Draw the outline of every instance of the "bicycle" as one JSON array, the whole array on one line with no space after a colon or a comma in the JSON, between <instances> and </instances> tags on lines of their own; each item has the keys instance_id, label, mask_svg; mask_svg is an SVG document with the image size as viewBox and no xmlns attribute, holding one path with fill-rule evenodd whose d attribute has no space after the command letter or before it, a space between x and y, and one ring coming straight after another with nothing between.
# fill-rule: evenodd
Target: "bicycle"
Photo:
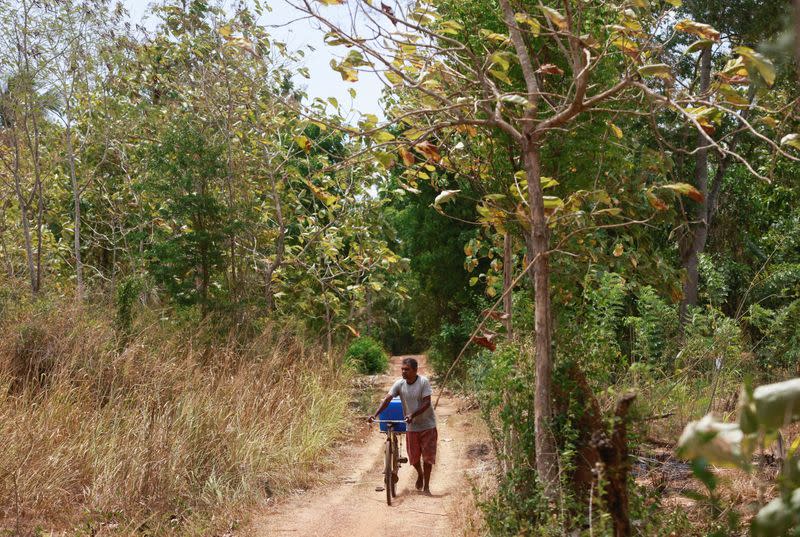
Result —
<instances>
[{"instance_id":1,"label":"bicycle","mask_svg":"<svg viewBox=\"0 0 800 537\"><path fill-rule=\"evenodd\" d=\"M382 420L376 419L373 423L383 423L387 424L386 431L380 431L386 433L387 436L384 448L384 477L387 505L392 506L392 497L396 497L396 483L398 480L398 472L400 467L400 463L408 463L408 458L399 456L399 436L404 431L395 431L395 425L400 423L405 424L405 420Z\"/></svg>"}]
</instances>

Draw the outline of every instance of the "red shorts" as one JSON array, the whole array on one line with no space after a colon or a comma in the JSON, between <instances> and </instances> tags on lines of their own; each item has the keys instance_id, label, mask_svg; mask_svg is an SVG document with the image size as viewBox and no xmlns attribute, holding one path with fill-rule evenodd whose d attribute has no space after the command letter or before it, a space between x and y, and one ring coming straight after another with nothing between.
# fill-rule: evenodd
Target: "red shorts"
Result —
<instances>
[{"instance_id":1,"label":"red shorts","mask_svg":"<svg viewBox=\"0 0 800 537\"><path fill-rule=\"evenodd\" d=\"M437 428L436 427L422 431L414 432L410 431L406 433L406 440L408 457L410 465L415 465L419 463L421 457L424 463L435 464L436 454L436 448L438 436Z\"/></svg>"}]
</instances>

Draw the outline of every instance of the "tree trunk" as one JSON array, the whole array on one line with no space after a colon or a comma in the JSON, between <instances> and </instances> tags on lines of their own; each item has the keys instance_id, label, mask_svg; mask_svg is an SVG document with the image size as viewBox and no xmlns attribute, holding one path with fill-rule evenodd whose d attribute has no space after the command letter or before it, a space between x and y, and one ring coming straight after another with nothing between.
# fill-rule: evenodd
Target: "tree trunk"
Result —
<instances>
[{"instance_id":1,"label":"tree trunk","mask_svg":"<svg viewBox=\"0 0 800 537\"><path fill-rule=\"evenodd\" d=\"M70 174L74 208L74 251L76 266L76 297L79 302L82 301L84 294L83 271L83 265L81 255L81 211L80 202L81 194L76 173L74 151L72 141L70 111L67 108L67 119L65 131L67 155L69 163Z\"/></svg>"},{"instance_id":2,"label":"tree trunk","mask_svg":"<svg viewBox=\"0 0 800 537\"><path fill-rule=\"evenodd\" d=\"M266 305L267 312L270 313L274 310L274 292L272 284L272 278L275 271L282 265L285 254L285 240L286 228L283 217L280 196L277 190L276 183L274 177L270 175L271 196L275 205L276 219L278 226L278 235L276 241L276 247L275 258L268 266L265 275L265 283L266 287L265 291Z\"/></svg>"},{"instance_id":3,"label":"tree trunk","mask_svg":"<svg viewBox=\"0 0 800 537\"><path fill-rule=\"evenodd\" d=\"M708 142L702 133L698 133L694 175L696 188L703 194L703 202L697 204L694 217L695 221L691 226L692 232L688 247L683 256L683 264L686 271L686 278L683 285L683 295L679 312L681 326L685 325L688 319L688 308L697 304L699 279L699 255L704 251L708 234ZM700 95L704 94L709 90L712 60L711 47L706 47L701 54L700 63Z\"/></svg>"},{"instance_id":4,"label":"tree trunk","mask_svg":"<svg viewBox=\"0 0 800 537\"><path fill-rule=\"evenodd\" d=\"M540 149L536 141L528 141L524 147L524 163L526 172L531 224L531 230L527 239L529 254L534 261L528 275L533 280L535 295L535 365L536 375L534 411L536 468L546 496L552 500L558 500L558 454L552 427L552 380L553 360L551 314L551 305L549 293L549 238L541 182Z\"/></svg>"},{"instance_id":5,"label":"tree trunk","mask_svg":"<svg viewBox=\"0 0 800 537\"><path fill-rule=\"evenodd\" d=\"M631 535L628 494L628 476L630 465L627 442L627 414L635 398L635 394L628 394L618 401L615 416L615 420L611 438L603 431L597 431L592 442L597 448L599 456L603 463L603 468L606 480L606 485L603 495L608 511L612 518L615 537L627 537Z\"/></svg>"},{"instance_id":6,"label":"tree trunk","mask_svg":"<svg viewBox=\"0 0 800 537\"><path fill-rule=\"evenodd\" d=\"M20 209L20 214L26 253L26 259L32 294L35 296L38 291L30 225L28 211L28 201L22 190L22 184L20 164L20 158L21 158L18 138L14 137L14 185Z\"/></svg>"},{"instance_id":7,"label":"tree trunk","mask_svg":"<svg viewBox=\"0 0 800 537\"><path fill-rule=\"evenodd\" d=\"M513 337L512 309L513 305L513 295L510 289L513 280L512 269L512 242L510 234L507 230L504 235L503 277L503 290L504 294L503 305L504 317L505 315L504 323L507 333L507 338L512 341Z\"/></svg>"}]
</instances>

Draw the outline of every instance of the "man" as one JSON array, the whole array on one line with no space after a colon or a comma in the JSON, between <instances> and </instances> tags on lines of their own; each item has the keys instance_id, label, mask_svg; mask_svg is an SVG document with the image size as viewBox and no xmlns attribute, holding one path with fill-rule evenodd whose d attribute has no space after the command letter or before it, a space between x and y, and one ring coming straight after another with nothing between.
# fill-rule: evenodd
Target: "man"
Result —
<instances>
[{"instance_id":1,"label":"man","mask_svg":"<svg viewBox=\"0 0 800 537\"><path fill-rule=\"evenodd\" d=\"M429 381L426 377L417 374L418 364L416 359L407 357L402 360L401 370L402 378L397 380L390 389L387 395L374 415L367 420L371 423L388 406L393 397L400 395L407 428L406 440L409 463L418 471L418 477L416 483L416 489L430 495L430 478L436 455L436 445L438 437L435 418L431 401L432 389Z\"/></svg>"}]
</instances>

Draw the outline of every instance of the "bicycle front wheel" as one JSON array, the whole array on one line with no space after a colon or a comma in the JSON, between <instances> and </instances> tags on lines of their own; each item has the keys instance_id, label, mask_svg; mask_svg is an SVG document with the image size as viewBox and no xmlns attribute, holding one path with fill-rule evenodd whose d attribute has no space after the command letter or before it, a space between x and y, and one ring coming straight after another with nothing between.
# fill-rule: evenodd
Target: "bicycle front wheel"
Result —
<instances>
[{"instance_id":1,"label":"bicycle front wheel","mask_svg":"<svg viewBox=\"0 0 800 537\"><path fill-rule=\"evenodd\" d=\"M385 464L384 469L385 487L387 504L391 507L393 482L393 476L392 472L393 468L393 450L391 436L387 434L387 440L385 444Z\"/></svg>"}]
</instances>

